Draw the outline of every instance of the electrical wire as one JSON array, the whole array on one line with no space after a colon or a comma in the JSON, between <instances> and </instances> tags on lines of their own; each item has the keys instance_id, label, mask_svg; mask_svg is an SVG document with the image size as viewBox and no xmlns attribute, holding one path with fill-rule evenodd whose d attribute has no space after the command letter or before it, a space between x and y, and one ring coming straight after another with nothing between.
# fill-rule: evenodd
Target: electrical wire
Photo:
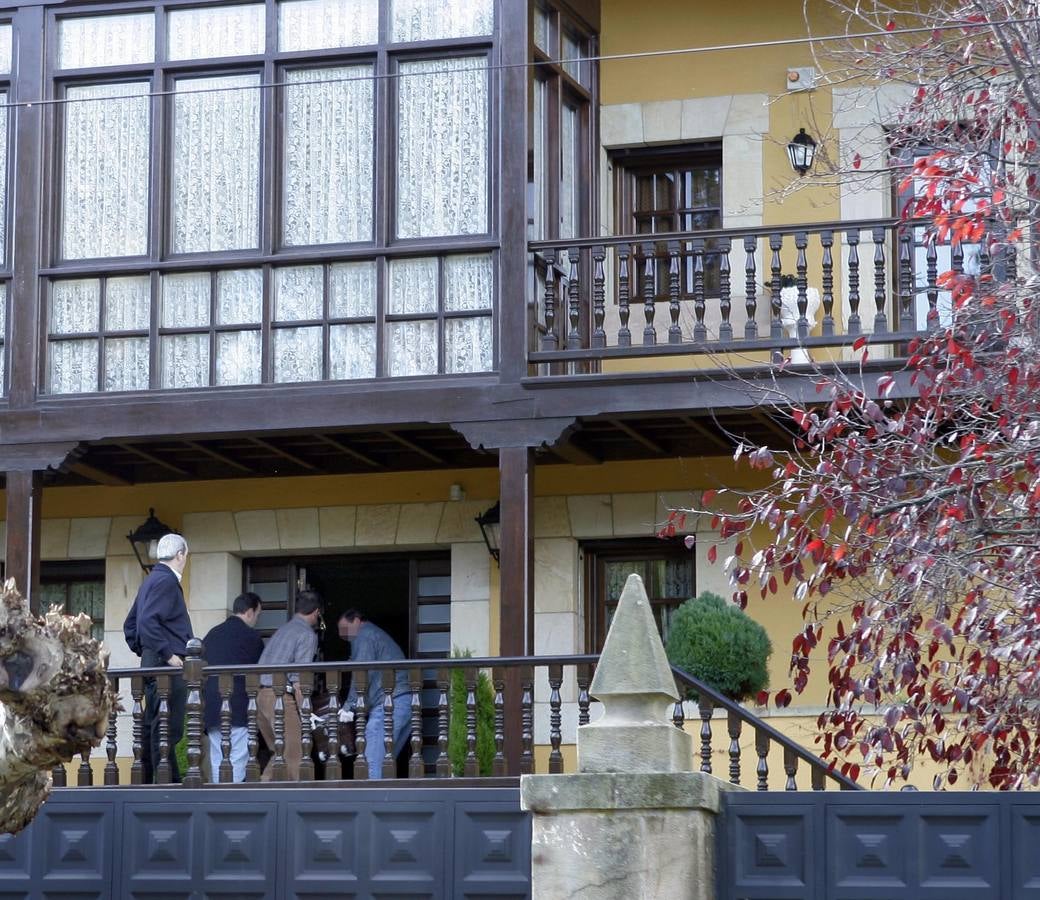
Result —
<instances>
[{"instance_id":1,"label":"electrical wire","mask_svg":"<svg viewBox=\"0 0 1040 900\"><path fill-rule=\"evenodd\" d=\"M29 108L36 106L62 106L67 104L168 97L296 87L415 77L536 68L553 64L566 69L568 65L595 62L605 62L707 53L725 52L866 39L925 33L955 29L984 29L1003 25L1040 25L1040 16L1002 20L994 23L961 21L951 22L944 25L816 36L810 36L761 41L586 56L457 68L432 69L419 72L394 72L304 81L275 81L248 85L156 91L146 93L92 97L58 97L0 103L0 109ZM217 76L186 76L185 80L199 78ZM98 72L99 77L110 73ZM247 74L242 71L228 74ZM343 63L350 66L358 63Z\"/></svg>"}]
</instances>

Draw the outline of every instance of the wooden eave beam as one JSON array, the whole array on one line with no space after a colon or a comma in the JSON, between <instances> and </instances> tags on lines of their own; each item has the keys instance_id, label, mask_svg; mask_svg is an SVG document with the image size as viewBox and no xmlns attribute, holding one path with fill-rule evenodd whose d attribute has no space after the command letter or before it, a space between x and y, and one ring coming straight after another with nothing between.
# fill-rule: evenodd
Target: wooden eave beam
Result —
<instances>
[{"instance_id":1,"label":"wooden eave beam","mask_svg":"<svg viewBox=\"0 0 1040 900\"><path fill-rule=\"evenodd\" d=\"M68 470L98 484L109 486L130 486L133 482L119 476L83 462L73 462L66 465Z\"/></svg>"},{"instance_id":2,"label":"wooden eave beam","mask_svg":"<svg viewBox=\"0 0 1040 900\"><path fill-rule=\"evenodd\" d=\"M660 456L669 456L668 452L658 444L620 420L611 419L608 420L611 425L642 445L647 449Z\"/></svg>"},{"instance_id":3,"label":"wooden eave beam","mask_svg":"<svg viewBox=\"0 0 1040 900\"><path fill-rule=\"evenodd\" d=\"M550 448L550 452L564 461L576 465L598 465L602 463L602 459L590 452L578 446L571 442L566 442Z\"/></svg>"}]
</instances>

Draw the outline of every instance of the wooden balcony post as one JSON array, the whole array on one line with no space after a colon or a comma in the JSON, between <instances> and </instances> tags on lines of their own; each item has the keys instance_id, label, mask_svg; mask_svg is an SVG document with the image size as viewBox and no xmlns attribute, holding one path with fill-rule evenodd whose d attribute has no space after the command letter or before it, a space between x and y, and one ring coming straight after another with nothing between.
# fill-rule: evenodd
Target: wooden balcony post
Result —
<instances>
[{"instance_id":1,"label":"wooden balcony post","mask_svg":"<svg viewBox=\"0 0 1040 900\"><path fill-rule=\"evenodd\" d=\"M529 447L502 447L499 452L501 519L500 544L500 653L504 656L524 656L533 653L534 621L533 497L534 479L533 450ZM519 771L521 752L520 732L515 726L520 720L521 681L518 668L506 669L505 686L505 720L508 725L505 737L506 756L511 774Z\"/></svg>"},{"instance_id":2,"label":"wooden balcony post","mask_svg":"<svg viewBox=\"0 0 1040 900\"><path fill-rule=\"evenodd\" d=\"M42 492L40 470L6 471L6 541L5 578L14 578L17 589L24 595L32 612L39 612L38 603L41 506Z\"/></svg>"}]
</instances>

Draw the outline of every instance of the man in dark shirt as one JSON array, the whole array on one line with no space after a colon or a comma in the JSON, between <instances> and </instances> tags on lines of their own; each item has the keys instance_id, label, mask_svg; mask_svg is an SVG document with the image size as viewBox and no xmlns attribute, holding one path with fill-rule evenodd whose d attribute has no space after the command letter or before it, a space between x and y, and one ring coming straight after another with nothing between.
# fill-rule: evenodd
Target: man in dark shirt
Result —
<instances>
[{"instance_id":1,"label":"man in dark shirt","mask_svg":"<svg viewBox=\"0 0 1040 900\"><path fill-rule=\"evenodd\" d=\"M203 655L208 665L252 665L258 661L263 651L263 641L254 629L261 610L261 599L256 593L248 592L238 596L233 603L231 616L223 623L212 628L205 637ZM231 731L230 759L234 782L244 782L248 756L247 701L244 675L234 676L234 684L230 699ZM221 700L218 676L208 676L205 687L205 728L208 738L212 782L218 782L222 759L221 736Z\"/></svg>"},{"instance_id":2,"label":"man in dark shirt","mask_svg":"<svg viewBox=\"0 0 1040 900\"><path fill-rule=\"evenodd\" d=\"M124 633L132 650L139 648L143 668L169 666L178 672L169 679L168 708L168 757L172 782L180 782L180 774L176 760L175 747L183 733L186 698L185 683L179 672L183 665L187 642L194 636L181 585L181 577L188 558L188 547L183 537L177 534L167 534L159 540L156 552L157 562L140 587L124 624ZM154 678L145 678L146 705L143 720L145 738L150 744L150 757L155 775L160 762L160 728L158 687Z\"/></svg>"}]
</instances>

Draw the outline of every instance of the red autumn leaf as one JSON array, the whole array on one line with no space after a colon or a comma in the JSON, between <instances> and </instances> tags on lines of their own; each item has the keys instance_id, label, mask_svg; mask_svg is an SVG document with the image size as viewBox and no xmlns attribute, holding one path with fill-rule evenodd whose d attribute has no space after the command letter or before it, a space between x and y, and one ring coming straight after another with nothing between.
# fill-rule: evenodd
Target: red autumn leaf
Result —
<instances>
[{"instance_id":1,"label":"red autumn leaf","mask_svg":"<svg viewBox=\"0 0 1040 900\"><path fill-rule=\"evenodd\" d=\"M707 559L709 563L714 564L717 558L717 546L713 544L709 548L707 552Z\"/></svg>"}]
</instances>

